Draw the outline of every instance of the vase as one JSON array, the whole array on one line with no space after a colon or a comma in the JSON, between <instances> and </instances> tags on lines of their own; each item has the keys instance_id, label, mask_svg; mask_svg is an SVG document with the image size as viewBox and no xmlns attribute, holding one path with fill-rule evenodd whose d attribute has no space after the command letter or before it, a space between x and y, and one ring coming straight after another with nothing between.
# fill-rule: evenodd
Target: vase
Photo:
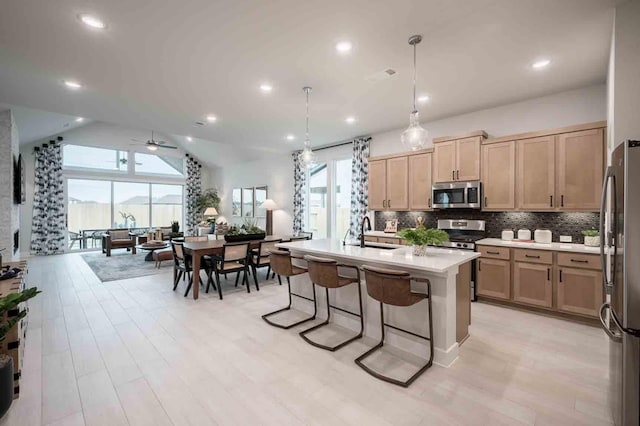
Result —
<instances>
[{"instance_id":1,"label":"vase","mask_svg":"<svg viewBox=\"0 0 640 426\"><path fill-rule=\"evenodd\" d=\"M427 256L427 245L413 245L413 255L416 256Z\"/></svg>"},{"instance_id":2,"label":"vase","mask_svg":"<svg viewBox=\"0 0 640 426\"><path fill-rule=\"evenodd\" d=\"M584 244L585 246L594 247L599 247L600 245L600 236L585 236L584 239Z\"/></svg>"}]
</instances>

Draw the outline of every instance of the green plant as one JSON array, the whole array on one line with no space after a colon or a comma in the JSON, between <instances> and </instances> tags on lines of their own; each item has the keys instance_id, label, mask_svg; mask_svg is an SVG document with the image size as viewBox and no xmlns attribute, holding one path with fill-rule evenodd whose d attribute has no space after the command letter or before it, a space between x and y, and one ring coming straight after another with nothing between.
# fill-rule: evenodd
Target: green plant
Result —
<instances>
[{"instance_id":1,"label":"green plant","mask_svg":"<svg viewBox=\"0 0 640 426\"><path fill-rule=\"evenodd\" d=\"M34 297L39 293L42 293L35 287L24 290L19 293L11 293L4 297L0 298L0 318L4 317L5 313L14 310L19 307L19 304L28 300ZM0 341L4 340L9 332L21 319L27 315L27 309L22 309L15 315L9 318L5 321L0 321Z\"/></svg>"},{"instance_id":2,"label":"green plant","mask_svg":"<svg viewBox=\"0 0 640 426\"><path fill-rule=\"evenodd\" d=\"M205 190L201 194L196 197L195 204L196 210L198 215L202 216L205 210L209 207L213 207L219 210L221 200L216 188L210 188Z\"/></svg>"},{"instance_id":3,"label":"green plant","mask_svg":"<svg viewBox=\"0 0 640 426\"><path fill-rule=\"evenodd\" d=\"M431 228L428 229L422 226L414 229L407 228L400 231L398 235L410 244L413 245L442 245L444 242L449 240L448 234L442 230Z\"/></svg>"},{"instance_id":4,"label":"green plant","mask_svg":"<svg viewBox=\"0 0 640 426\"><path fill-rule=\"evenodd\" d=\"M171 223L171 227L172 233L178 233L180 228L180 225L178 221L172 221Z\"/></svg>"},{"instance_id":5,"label":"green plant","mask_svg":"<svg viewBox=\"0 0 640 426\"><path fill-rule=\"evenodd\" d=\"M590 237L596 237L600 235L598 230L592 229L590 230L583 230L582 232L583 236Z\"/></svg>"}]
</instances>

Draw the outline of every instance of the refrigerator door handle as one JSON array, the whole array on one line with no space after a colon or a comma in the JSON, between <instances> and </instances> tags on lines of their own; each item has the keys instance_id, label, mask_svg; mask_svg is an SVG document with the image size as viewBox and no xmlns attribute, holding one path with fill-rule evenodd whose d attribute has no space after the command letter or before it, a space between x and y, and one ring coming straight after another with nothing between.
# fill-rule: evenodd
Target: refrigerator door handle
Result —
<instances>
[{"instance_id":1,"label":"refrigerator door handle","mask_svg":"<svg viewBox=\"0 0 640 426\"><path fill-rule=\"evenodd\" d=\"M607 324L605 319L604 314L606 310L610 310L610 303L604 303L599 310L599 318L603 329L610 339L615 342L622 342L622 332L617 322L611 313L609 313L609 316L612 321L611 322L615 323L621 333L614 333Z\"/></svg>"},{"instance_id":2,"label":"refrigerator door handle","mask_svg":"<svg viewBox=\"0 0 640 426\"><path fill-rule=\"evenodd\" d=\"M607 167L604 178L600 209L599 223L600 241L600 254L603 277L603 282L605 291L607 294L611 294L613 284L611 279L610 281L607 265L607 258L605 252L605 245L611 241L607 238L608 232L605 228L605 220L606 208L607 192L613 173L612 167Z\"/></svg>"}]
</instances>

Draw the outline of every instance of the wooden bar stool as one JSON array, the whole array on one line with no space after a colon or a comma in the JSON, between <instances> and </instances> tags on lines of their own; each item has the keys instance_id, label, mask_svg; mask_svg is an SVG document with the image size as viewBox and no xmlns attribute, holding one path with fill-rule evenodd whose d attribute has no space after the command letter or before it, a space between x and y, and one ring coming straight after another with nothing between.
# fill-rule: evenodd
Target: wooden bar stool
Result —
<instances>
[{"instance_id":1,"label":"wooden bar stool","mask_svg":"<svg viewBox=\"0 0 640 426\"><path fill-rule=\"evenodd\" d=\"M360 285L360 272L357 267L349 265L338 264L335 260L307 255L303 257L307 262L309 275L313 284L318 285L325 288L326 299L327 303L327 319L323 322L299 333L302 338L312 345L330 351L334 351L344 346L353 341L362 337L364 328L364 321L362 307L362 297ZM331 308L341 311L359 318L361 327L358 334L334 346L329 346L318 343L310 339L307 334L329 324L330 320ZM353 284L357 285L359 300L359 314L331 305L329 299L329 288L338 289ZM352 269L357 273L355 278L339 275L339 268Z\"/></svg>"},{"instance_id":2,"label":"wooden bar stool","mask_svg":"<svg viewBox=\"0 0 640 426\"><path fill-rule=\"evenodd\" d=\"M281 276L286 277L288 288L288 293L289 303L287 307L262 315L262 319L269 324L276 327L287 329L312 320L316 318L317 311L315 287L312 284L313 294L313 299L291 292L290 277L307 273L307 269L293 265L292 260L293 256L287 251L273 248L275 249L270 249L269 259L271 268L278 278L280 285L282 285ZM294 296L311 301L314 303L314 312L312 316L287 325L280 324L270 321L269 317L291 309L292 301L292 296Z\"/></svg>"},{"instance_id":3,"label":"wooden bar stool","mask_svg":"<svg viewBox=\"0 0 640 426\"><path fill-rule=\"evenodd\" d=\"M434 348L433 337L431 287L429 279L414 278L407 272L364 265L363 267L368 295L379 302L380 310L381 339L379 343L356 359L355 363L371 375L384 381L405 387L409 386L412 382L432 365ZM385 326L425 340L429 340L430 350L428 362L406 381L401 381L381 374L373 370L362 362L366 358L384 346L385 337ZM383 309L384 304L392 306L405 307L417 304L426 299L428 303L429 336L425 337L385 323ZM427 293L417 293L411 291L411 281L427 283Z\"/></svg>"}]
</instances>

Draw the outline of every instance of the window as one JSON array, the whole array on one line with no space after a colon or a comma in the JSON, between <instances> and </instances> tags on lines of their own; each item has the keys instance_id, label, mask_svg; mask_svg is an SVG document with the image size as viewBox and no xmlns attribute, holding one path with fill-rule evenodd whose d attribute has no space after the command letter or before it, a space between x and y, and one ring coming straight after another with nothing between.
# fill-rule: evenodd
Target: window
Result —
<instances>
[{"instance_id":1,"label":"window","mask_svg":"<svg viewBox=\"0 0 640 426\"><path fill-rule=\"evenodd\" d=\"M177 157L166 157L153 154L135 153L135 173L140 174L163 175L167 176L182 177L184 172L184 159Z\"/></svg>"},{"instance_id":2,"label":"window","mask_svg":"<svg viewBox=\"0 0 640 426\"><path fill-rule=\"evenodd\" d=\"M118 172L127 172L128 155L126 151L108 149L93 147L65 144L62 149L63 163L63 168L66 169L92 170Z\"/></svg>"},{"instance_id":3,"label":"window","mask_svg":"<svg viewBox=\"0 0 640 426\"><path fill-rule=\"evenodd\" d=\"M113 182L113 205L114 209L113 228L127 228L146 227L150 226L149 211L149 184L142 183L122 182Z\"/></svg>"},{"instance_id":4,"label":"window","mask_svg":"<svg viewBox=\"0 0 640 426\"><path fill-rule=\"evenodd\" d=\"M111 182L98 180L68 179L67 186L68 212L68 230L74 232L78 233L83 230L96 229L107 229L111 227Z\"/></svg>"},{"instance_id":5,"label":"window","mask_svg":"<svg viewBox=\"0 0 640 426\"><path fill-rule=\"evenodd\" d=\"M351 186L351 159L337 159L318 164L309 171L308 179L307 214L308 231L313 232L314 238L342 238L349 228L350 220Z\"/></svg>"},{"instance_id":6,"label":"window","mask_svg":"<svg viewBox=\"0 0 640 426\"><path fill-rule=\"evenodd\" d=\"M169 226L172 221L178 221L181 225L183 222L183 189L182 185L151 184L152 197L151 200L152 205L151 218L151 226L156 227L164 227Z\"/></svg>"}]
</instances>

